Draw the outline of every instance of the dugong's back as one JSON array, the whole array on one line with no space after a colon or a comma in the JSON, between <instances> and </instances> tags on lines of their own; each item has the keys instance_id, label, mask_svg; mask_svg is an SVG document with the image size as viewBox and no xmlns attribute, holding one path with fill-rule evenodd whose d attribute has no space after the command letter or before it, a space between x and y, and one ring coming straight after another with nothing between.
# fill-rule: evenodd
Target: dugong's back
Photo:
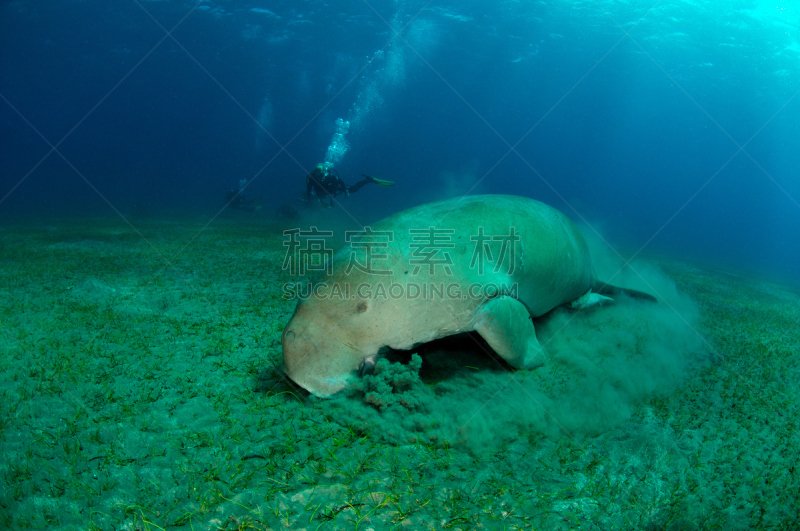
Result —
<instances>
[{"instance_id":1,"label":"dugong's back","mask_svg":"<svg viewBox=\"0 0 800 531\"><path fill-rule=\"evenodd\" d=\"M453 259L452 280L464 284L497 282L516 283L518 290L518 297L528 308L532 315L539 316L562 304L573 301L588 291L592 286L594 280L591 262L585 241L572 221L559 211L543 203L525 197L502 195L478 195L426 204L404 211L384 219L372 228L377 231L391 230L395 239L393 248L403 254L402 261L407 262L413 258L413 249L418 243L409 229L424 230L430 228L442 231L450 231L448 242L454 245L446 250ZM495 252L481 272L476 261L479 249L475 249L485 242L491 242ZM503 257L496 256L504 238L515 245L513 249L505 249ZM494 270L498 257L504 260L498 272Z\"/></svg>"}]
</instances>

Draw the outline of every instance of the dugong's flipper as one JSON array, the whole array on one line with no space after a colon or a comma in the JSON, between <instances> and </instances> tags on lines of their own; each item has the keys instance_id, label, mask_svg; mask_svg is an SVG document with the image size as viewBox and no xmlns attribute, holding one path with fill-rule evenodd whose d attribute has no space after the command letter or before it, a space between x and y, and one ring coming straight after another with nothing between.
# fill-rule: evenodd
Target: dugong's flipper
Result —
<instances>
[{"instance_id":1,"label":"dugong's flipper","mask_svg":"<svg viewBox=\"0 0 800 531\"><path fill-rule=\"evenodd\" d=\"M613 303L614 299L591 291L590 289L587 293L569 304L570 308L575 309L585 309L598 304L602 305L606 303Z\"/></svg>"},{"instance_id":2,"label":"dugong's flipper","mask_svg":"<svg viewBox=\"0 0 800 531\"><path fill-rule=\"evenodd\" d=\"M475 315L472 322L474 328L500 356L504 358L512 367L528 369L537 367L543 364L545 359L544 352L536 338L533 324L527 308L519 301L507 296L501 296L487 302Z\"/></svg>"}]
</instances>

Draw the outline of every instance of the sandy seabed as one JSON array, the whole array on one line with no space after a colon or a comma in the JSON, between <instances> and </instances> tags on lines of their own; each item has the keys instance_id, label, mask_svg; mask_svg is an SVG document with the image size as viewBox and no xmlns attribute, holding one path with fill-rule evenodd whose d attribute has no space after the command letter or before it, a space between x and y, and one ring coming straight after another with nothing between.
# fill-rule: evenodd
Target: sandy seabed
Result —
<instances>
[{"instance_id":1,"label":"sandy seabed","mask_svg":"<svg viewBox=\"0 0 800 531\"><path fill-rule=\"evenodd\" d=\"M296 279L283 270L285 248L279 226L242 217L214 221L135 221L136 230L119 220L91 219L0 226L0 528L61 530L406 529L680 530L799 529L800 509L800 298L798 290L755 278L665 259L648 260L693 306L693 316L668 322L692 331L665 330L658 316L632 330L624 315L594 311L572 322L558 311L537 326L543 333L563 337L546 348L554 360L538 371L506 372L463 339L423 353L421 370L418 357L382 365L361 390L334 401L318 401L282 378L280 336L295 304L283 298L283 283ZM599 342L594 354L562 329L615 340ZM676 365L670 348L683 350ZM672 341L682 334L694 341Z\"/></svg>"}]
</instances>

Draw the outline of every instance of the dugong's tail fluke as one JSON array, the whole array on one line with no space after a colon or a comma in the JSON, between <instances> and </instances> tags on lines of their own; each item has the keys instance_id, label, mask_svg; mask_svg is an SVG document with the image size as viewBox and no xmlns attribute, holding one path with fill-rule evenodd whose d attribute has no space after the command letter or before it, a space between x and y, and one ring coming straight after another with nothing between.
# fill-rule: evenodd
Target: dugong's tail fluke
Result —
<instances>
[{"instance_id":1,"label":"dugong's tail fluke","mask_svg":"<svg viewBox=\"0 0 800 531\"><path fill-rule=\"evenodd\" d=\"M656 303L659 301L653 296L644 292L616 286L599 281L592 288L593 292L612 298L623 294L634 299Z\"/></svg>"}]
</instances>

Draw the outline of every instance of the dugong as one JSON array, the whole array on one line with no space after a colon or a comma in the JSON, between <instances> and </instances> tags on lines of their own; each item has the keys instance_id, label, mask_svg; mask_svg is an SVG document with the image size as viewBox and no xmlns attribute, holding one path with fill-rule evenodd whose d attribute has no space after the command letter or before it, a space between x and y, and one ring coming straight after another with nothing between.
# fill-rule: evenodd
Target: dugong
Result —
<instances>
[{"instance_id":1,"label":"dugong","mask_svg":"<svg viewBox=\"0 0 800 531\"><path fill-rule=\"evenodd\" d=\"M656 301L651 295L604 284L596 279L586 242L573 222L558 210L529 198L504 195L478 195L431 203L397 213L356 234L331 258L329 271L318 271L307 288L287 287L288 293L299 297L296 308L281 337L285 372L292 380L318 397L329 398L345 388L361 371L371 368L386 349L406 350L439 338L469 331L478 332L494 351L515 368L533 369L545 362L545 354L536 337L532 319L566 303L577 309L613 299L606 297L623 291L634 297Z\"/></svg>"}]
</instances>

